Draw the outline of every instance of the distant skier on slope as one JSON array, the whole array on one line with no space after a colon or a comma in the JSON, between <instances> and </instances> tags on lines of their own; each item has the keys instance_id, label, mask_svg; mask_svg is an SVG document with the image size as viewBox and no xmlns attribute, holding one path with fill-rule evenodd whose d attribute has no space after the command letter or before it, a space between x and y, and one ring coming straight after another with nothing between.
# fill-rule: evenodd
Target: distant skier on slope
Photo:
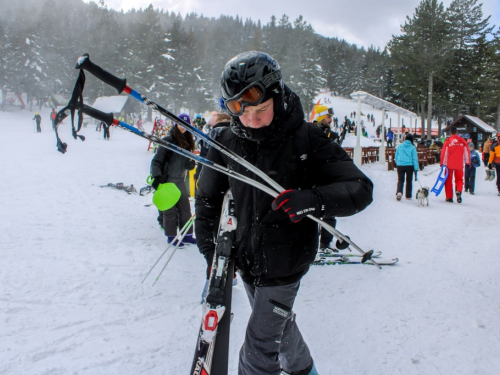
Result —
<instances>
[{"instance_id":1,"label":"distant skier on slope","mask_svg":"<svg viewBox=\"0 0 500 375\"><path fill-rule=\"evenodd\" d=\"M272 374L317 374L310 351L300 332L292 309L302 278L315 258L318 242L318 225L310 219L301 220L309 214L319 217L350 216L364 209L371 203L373 184L354 164L342 148L329 140L319 128L304 121L304 114L299 97L284 84L278 62L263 52L250 51L236 56L225 65L221 80L224 103L232 118L230 127L222 128L217 134L216 139L231 150L242 156L287 189L275 199L246 183L230 178L210 168L203 168L199 179L195 205L196 211L195 231L199 247L210 268L214 252L214 233L217 229L223 197L228 188L232 189L238 223L235 238L235 260L244 284L252 310L239 360L239 375ZM246 168L230 159L211 146L207 158L218 164L228 167L242 174L251 175ZM308 153L299 155L298 143L305 140L308 147Z\"/></svg>"},{"instance_id":2,"label":"distant skier on slope","mask_svg":"<svg viewBox=\"0 0 500 375\"><path fill-rule=\"evenodd\" d=\"M37 132L41 132L41 120L42 120L40 115L39 112L35 112L35 114L32 120L35 120L36 124L36 130Z\"/></svg>"}]
</instances>

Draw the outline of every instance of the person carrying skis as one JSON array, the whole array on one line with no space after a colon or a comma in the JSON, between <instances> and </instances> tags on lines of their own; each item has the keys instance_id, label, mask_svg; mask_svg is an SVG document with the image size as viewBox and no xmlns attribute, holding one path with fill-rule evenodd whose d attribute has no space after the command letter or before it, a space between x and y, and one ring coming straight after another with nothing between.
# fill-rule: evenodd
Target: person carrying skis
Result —
<instances>
[{"instance_id":1,"label":"person carrying skis","mask_svg":"<svg viewBox=\"0 0 500 375\"><path fill-rule=\"evenodd\" d=\"M482 148L483 158L483 162L486 167L489 163L489 158L491 147L493 143L493 137L488 137L488 138L483 144Z\"/></svg>"},{"instance_id":2,"label":"person carrying skis","mask_svg":"<svg viewBox=\"0 0 500 375\"><path fill-rule=\"evenodd\" d=\"M465 192L469 192L472 195L474 195L475 185L476 168L480 166L481 162L480 163L481 158L479 154L475 149L474 142L469 142L468 146L470 150L470 161L471 159L470 165L465 165Z\"/></svg>"},{"instance_id":3,"label":"person carrying skis","mask_svg":"<svg viewBox=\"0 0 500 375\"><path fill-rule=\"evenodd\" d=\"M203 168L198 183L195 205L196 213L195 230L199 249L211 267L215 247L214 235L217 230L223 197L228 189L232 190L237 221L233 251L236 265L243 280L252 311L239 357L239 375L272 374L317 374L310 351L299 330L293 309L301 278L308 272L310 264L314 261L318 244L318 224L305 217L309 214L319 218L352 215L366 208L372 201L373 184L356 166L341 147L327 138L318 127L306 122L299 97L284 83L278 62L266 53L252 51L238 54L226 64L221 77L222 95L226 109L231 114L231 125L216 132L216 140L247 160L287 189L275 198L250 185L208 168ZM242 174L254 177L251 172L211 146L207 156L209 160Z\"/></svg>"},{"instance_id":4,"label":"person carrying skis","mask_svg":"<svg viewBox=\"0 0 500 375\"><path fill-rule=\"evenodd\" d=\"M441 166L445 165L448 169L448 176L445 182L445 188L446 202L453 203L453 175L455 179L455 191L458 203L462 203L462 191L464 183L464 164L470 164L470 153L467 141L459 136L456 127L452 126L450 129L450 137L445 142L442 149L440 164Z\"/></svg>"},{"instance_id":5,"label":"person carrying skis","mask_svg":"<svg viewBox=\"0 0 500 375\"><path fill-rule=\"evenodd\" d=\"M191 170L195 168L195 161L187 158L163 147L159 147L151 163L150 172L154 180L152 186L156 190L160 184L169 182L173 183L177 186L181 193L180 199L171 209L159 212L158 221L163 228L169 244L173 242L177 234L177 228L181 229L191 217L191 209L189 200L189 196L185 182L186 171ZM185 128L176 123L165 138L163 139L182 148L192 152L195 147L194 139L191 133L187 132ZM197 244L190 226L180 246L186 243ZM178 117L190 124L190 116L182 112Z\"/></svg>"},{"instance_id":6,"label":"person carrying skis","mask_svg":"<svg viewBox=\"0 0 500 375\"><path fill-rule=\"evenodd\" d=\"M37 132L41 132L41 117L39 113L40 112L35 112L34 118L31 120L35 120L36 124L36 126Z\"/></svg>"},{"instance_id":7,"label":"person carrying skis","mask_svg":"<svg viewBox=\"0 0 500 375\"><path fill-rule=\"evenodd\" d=\"M496 141L492 144L490 151L490 153L488 162L488 169L491 170L494 168L496 169L497 180L496 183L499 197L500 195L500 131L498 134L497 132L497 137Z\"/></svg>"}]
</instances>

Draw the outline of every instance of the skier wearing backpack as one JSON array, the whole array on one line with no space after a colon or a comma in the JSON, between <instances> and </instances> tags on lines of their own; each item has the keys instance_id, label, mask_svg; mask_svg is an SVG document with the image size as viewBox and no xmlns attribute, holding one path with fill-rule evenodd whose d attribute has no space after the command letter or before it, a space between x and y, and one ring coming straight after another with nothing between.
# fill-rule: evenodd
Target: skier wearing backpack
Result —
<instances>
[{"instance_id":1,"label":"skier wearing backpack","mask_svg":"<svg viewBox=\"0 0 500 375\"><path fill-rule=\"evenodd\" d=\"M223 197L226 191L231 188L235 205L235 215L238 221L233 249L236 265L243 280L252 311L239 359L239 375L270 374L317 374L310 351L300 332L292 309L302 279L315 257L318 244L318 225L310 219L302 220L309 214L317 217L350 216L364 209L371 203L373 184L354 164L342 148L329 140L319 128L304 121L304 114L299 97L284 84L278 62L263 52L250 51L237 55L226 64L221 78L222 94L225 106L231 117L230 127L222 128L216 135L216 140L243 157L287 189L275 199L255 187L208 168L203 168L199 179L195 205L196 211L195 230L199 248L207 260L207 267L211 266L215 248L214 235L217 230ZM206 157L212 161L245 175L254 176L244 167L212 147Z\"/></svg>"}]
</instances>

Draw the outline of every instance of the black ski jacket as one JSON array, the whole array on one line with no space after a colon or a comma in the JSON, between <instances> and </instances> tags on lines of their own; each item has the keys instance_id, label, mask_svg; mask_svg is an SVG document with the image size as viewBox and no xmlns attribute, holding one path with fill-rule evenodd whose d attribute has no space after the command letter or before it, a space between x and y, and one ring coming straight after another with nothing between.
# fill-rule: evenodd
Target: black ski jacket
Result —
<instances>
[{"instance_id":1,"label":"black ski jacket","mask_svg":"<svg viewBox=\"0 0 500 375\"><path fill-rule=\"evenodd\" d=\"M293 224L283 210L272 211L271 204L274 198L248 184L229 177L210 168L203 168L199 179L195 205L196 211L195 229L198 246L201 252L210 259L214 251L214 237L217 233L222 202L225 192L231 187L235 203L237 225L235 245L236 264L244 281L255 286L267 286L293 283L301 278L307 271L317 252L318 234L318 224L307 218ZM324 217L340 217L353 215L367 207L372 201L372 182L359 170L341 147L327 138L320 128L304 121L304 114L298 97L288 89L285 100L288 109L279 124L270 124L281 129L274 137L258 142L237 135L235 119L231 122L232 127L223 129L217 133L217 140L264 172L286 189L316 189L325 207ZM219 164L260 181L253 173L215 149L211 146L207 158ZM306 145L305 156L302 144Z\"/></svg>"},{"instance_id":2,"label":"black ski jacket","mask_svg":"<svg viewBox=\"0 0 500 375\"><path fill-rule=\"evenodd\" d=\"M157 152L151 162L150 172L153 178L157 178L159 177L169 181L173 181L181 179L184 179L186 170L192 170L195 166L195 162L177 153L160 146L157 150ZM171 130L168 135L162 139L168 142L177 145L177 143L173 137Z\"/></svg>"}]
</instances>

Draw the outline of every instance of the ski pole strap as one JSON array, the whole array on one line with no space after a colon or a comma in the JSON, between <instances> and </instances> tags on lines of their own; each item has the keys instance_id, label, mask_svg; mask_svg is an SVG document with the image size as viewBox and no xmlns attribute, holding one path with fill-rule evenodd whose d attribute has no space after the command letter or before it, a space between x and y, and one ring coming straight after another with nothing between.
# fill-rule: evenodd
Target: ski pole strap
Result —
<instances>
[{"instance_id":1,"label":"ski pole strap","mask_svg":"<svg viewBox=\"0 0 500 375\"><path fill-rule=\"evenodd\" d=\"M78 77L69 102L67 106L62 109L58 112L54 121L54 128L56 135L57 143L57 147L58 151L64 154L67 149L67 143L62 142L58 134L58 127L61 122L70 114L71 116L72 134L75 139L80 138L83 142L85 139L85 137L77 134L80 130L82 126L83 121L83 117L79 109L83 104L83 91L85 84L85 76L82 70ZM75 128L74 121L75 111L79 110L78 111L78 126L79 127Z\"/></svg>"}]
</instances>

